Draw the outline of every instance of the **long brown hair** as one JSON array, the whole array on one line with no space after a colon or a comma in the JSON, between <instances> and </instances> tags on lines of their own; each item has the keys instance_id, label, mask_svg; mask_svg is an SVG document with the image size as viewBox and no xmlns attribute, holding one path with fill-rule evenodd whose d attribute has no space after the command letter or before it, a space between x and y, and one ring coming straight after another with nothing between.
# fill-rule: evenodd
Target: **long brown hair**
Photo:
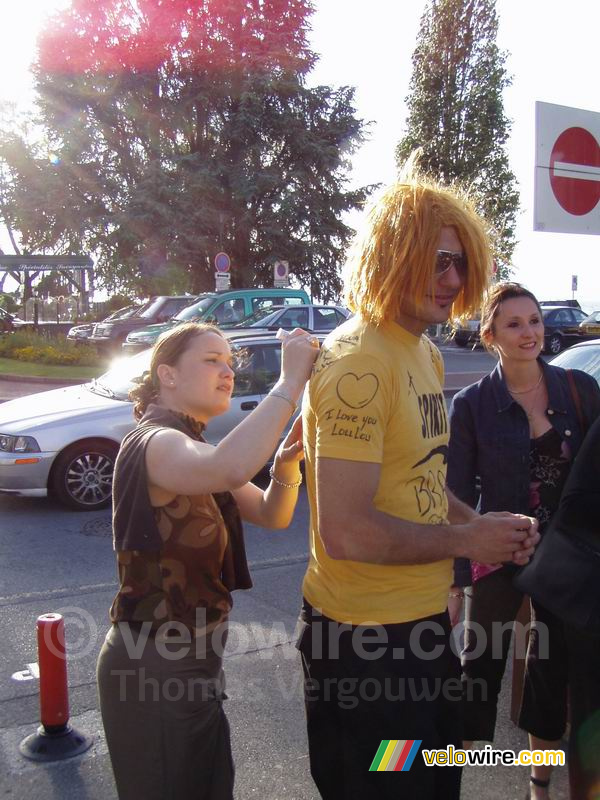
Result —
<instances>
[{"instance_id":1,"label":"long brown hair","mask_svg":"<svg viewBox=\"0 0 600 800\"><path fill-rule=\"evenodd\" d=\"M494 333L494 323L502 303L507 300L523 297L530 299L536 306L541 318L543 315L539 302L533 293L518 283L514 282L504 282L493 285L487 293L482 309L480 325L480 340L488 350L494 350L490 340Z\"/></svg>"},{"instance_id":2,"label":"long brown hair","mask_svg":"<svg viewBox=\"0 0 600 800\"><path fill-rule=\"evenodd\" d=\"M160 392L160 382L157 371L158 367L163 364L175 366L182 355L188 348L193 339L206 333L215 333L224 338L222 332L215 326L208 324L189 322L177 326L162 333L154 346L151 359L150 368L142 377L137 386L129 392L129 398L134 404L134 416L137 421L143 416L149 404L156 400Z\"/></svg>"}]
</instances>

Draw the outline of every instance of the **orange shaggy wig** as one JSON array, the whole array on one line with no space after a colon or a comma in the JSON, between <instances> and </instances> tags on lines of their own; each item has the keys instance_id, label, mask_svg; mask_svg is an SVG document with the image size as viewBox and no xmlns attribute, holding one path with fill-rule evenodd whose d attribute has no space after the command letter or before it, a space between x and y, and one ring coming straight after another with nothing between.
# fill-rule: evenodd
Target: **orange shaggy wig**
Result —
<instances>
[{"instance_id":1,"label":"orange shaggy wig","mask_svg":"<svg viewBox=\"0 0 600 800\"><path fill-rule=\"evenodd\" d=\"M492 268L492 254L485 224L465 194L445 188L419 176L406 178L384 190L372 204L367 213L363 229L356 237L344 272L345 300L349 308L373 324L398 318L405 301L409 300L420 307L434 280L435 259L441 228L451 226L455 228L468 260L468 271L465 283L451 310L450 318L461 319L475 314L480 308L482 295L487 286Z\"/></svg>"}]
</instances>

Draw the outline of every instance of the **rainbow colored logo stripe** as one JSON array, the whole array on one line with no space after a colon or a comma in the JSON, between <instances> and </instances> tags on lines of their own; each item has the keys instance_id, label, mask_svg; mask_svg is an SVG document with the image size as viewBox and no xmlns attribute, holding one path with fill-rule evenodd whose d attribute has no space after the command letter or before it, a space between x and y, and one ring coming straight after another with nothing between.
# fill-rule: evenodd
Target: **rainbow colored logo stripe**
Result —
<instances>
[{"instance_id":1,"label":"rainbow colored logo stripe","mask_svg":"<svg viewBox=\"0 0 600 800\"><path fill-rule=\"evenodd\" d=\"M368 771L409 771L421 744L422 740L383 740Z\"/></svg>"}]
</instances>

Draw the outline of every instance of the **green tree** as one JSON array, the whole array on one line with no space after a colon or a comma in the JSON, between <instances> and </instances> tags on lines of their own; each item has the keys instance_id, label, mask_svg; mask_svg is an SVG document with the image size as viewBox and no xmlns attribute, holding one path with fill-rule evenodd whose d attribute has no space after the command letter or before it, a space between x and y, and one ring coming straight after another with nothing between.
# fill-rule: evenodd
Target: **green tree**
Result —
<instances>
[{"instance_id":1,"label":"green tree","mask_svg":"<svg viewBox=\"0 0 600 800\"><path fill-rule=\"evenodd\" d=\"M498 277L505 278L510 275L510 265L515 243L515 229L519 203L516 179L510 168L506 148L511 125L504 112L502 92L512 82L505 69L506 54L497 47L498 20L494 0L430 0L422 17L417 43L413 56L413 70L407 102L409 111L405 133L397 147L396 155L399 165L417 148L422 148L420 164L426 171L447 183L459 182L471 189L479 209L493 227Z\"/></svg>"},{"instance_id":2,"label":"green tree","mask_svg":"<svg viewBox=\"0 0 600 800\"><path fill-rule=\"evenodd\" d=\"M57 14L40 40L36 76L43 140L34 151L20 135L0 138L0 153L11 176L10 214L19 220L27 248L86 251L96 255L100 279L110 290L136 290L144 294L166 285L200 291L214 287L214 254L223 249L231 255L233 286L270 285L274 261L286 259L295 278L325 301L338 295L340 281L338 268L352 232L340 217L363 202L367 190L349 191L345 183L349 157L362 140L364 123L355 116L353 88L307 87L305 80L315 61L305 38L312 9L310 0L73 0L70 8Z\"/></svg>"},{"instance_id":3,"label":"green tree","mask_svg":"<svg viewBox=\"0 0 600 800\"><path fill-rule=\"evenodd\" d=\"M0 291L0 308L4 309L8 312L12 314L17 312L19 308L18 304L15 297L14 293L9 293Z\"/></svg>"}]
</instances>

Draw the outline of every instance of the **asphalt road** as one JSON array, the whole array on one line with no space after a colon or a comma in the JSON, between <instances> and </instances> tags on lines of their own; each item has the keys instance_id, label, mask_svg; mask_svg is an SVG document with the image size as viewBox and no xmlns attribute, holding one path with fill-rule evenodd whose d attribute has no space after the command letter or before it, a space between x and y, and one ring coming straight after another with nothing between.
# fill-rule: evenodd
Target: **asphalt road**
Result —
<instances>
[{"instance_id":1,"label":"asphalt road","mask_svg":"<svg viewBox=\"0 0 600 800\"><path fill-rule=\"evenodd\" d=\"M117 587L110 533L109 511L81 514L66 511L49 500L0 497L0 742L0 796L18 800L117 800L96 700L95 663L108 623L107 612ZM308 508L303 489L293 522L288 531L270 532L247 525L246 535L254 589L236 593L225 665L228 681L227 712L232 726L237 800L317 800L318 796L309 774L301 690L301 672L293 642L307 552ZM39 725L38 680L28 677L36 662L35 621L38 615L51 611L64 613L67 633L71 724L95 740L90 751L63 762L43 765L27 761L18 753L19 742ZM529 777L523 767L472 768L464 770L463 800L523 800ZM454 348L445 357L447 371L460 382L458 375L488 370L491 359L480 351L472 353ZM502 699L495 747L517 750L527 747L526 736L509 722L507 682ZM566 798L566 769L557 769L553 784L553 799ZM389 736L402 736L401 726Z\"/></svg>"}]
</instances>

